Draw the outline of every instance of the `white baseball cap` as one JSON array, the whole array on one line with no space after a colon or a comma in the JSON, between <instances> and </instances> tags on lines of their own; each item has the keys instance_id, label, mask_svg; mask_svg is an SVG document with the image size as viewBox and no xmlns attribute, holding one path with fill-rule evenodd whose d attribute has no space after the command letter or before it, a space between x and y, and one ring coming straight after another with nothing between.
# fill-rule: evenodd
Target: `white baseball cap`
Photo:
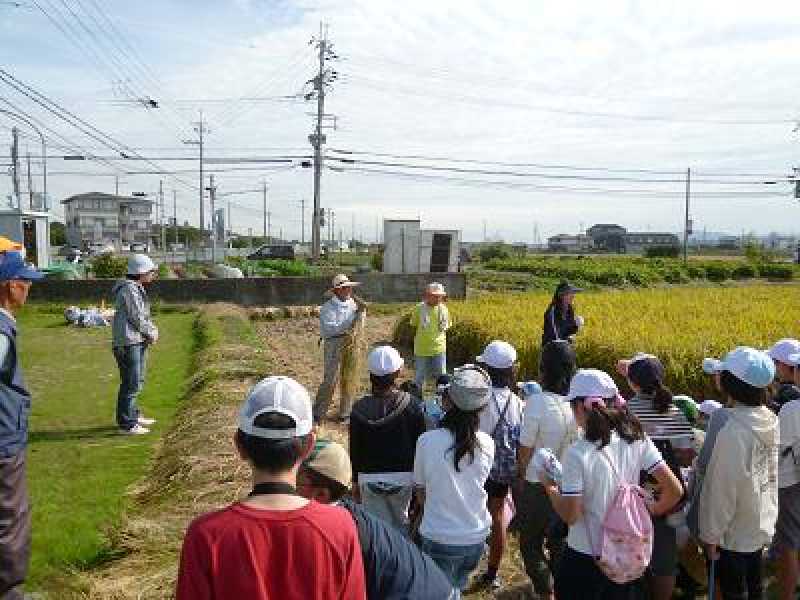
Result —
<instances>
[{"instance_id":1,"label":"white baseball cap","mask_svg":"<svg viewBox=\"0 0 800 600\"><path fill-rule=\"evenodd\" d=\"M350 280L346 274L337 274L332 280L331 290L339 289L346 287L355 287L361 285L359 282L355 282Z\"/></svg>"},{"instance_id":2,"label":"white baseball cap","mask_svg":"<svg viewBox=\"0 0 800 600\"><path fill-rule=\"evenodd\" d=\"M619 394L618 389L613 379L606 372L596 369L579 369L573 377L570 384L567 400L572 400L576 398L597 397L607 399L616 398Z\"/></svg>"},{"instance_id":3,"label":"white baseball cap","mask_svg":"<svg viewBox=\"0 0 800 600\"><path fill-rule=\"evenodd\" d=\"M239 429L246 434L256 437L267 439L288 439L307 435L312 431L313 421L311 400L308 392L303 386L293 379L285 376L271 376L262 380L253 387L248 394L239 412ZM254 424L257 417L263 414L275 412L286 416L294 420L295 426L287 429L270 429L259 427Z\"/></svg>"},{"instance_id":4,"label":"white baseball cap","mask_svg":"<svg viewBox=\"0 0 800 600\"><path fill-rule=\"evenodd\" d=\"M517 359L517 353L515 349L512 345L505 341L495 340L488 344L481 355L476 357L476 361L496 369L506 369L512 367Z\"/></svg>"},{"instance_id":5,"label":"white baseball cap","mask_svg":"<svg viewBox=\"0 0 800 600\"><path fill-rule=\"evenodd\" d=\"M717 374L726 370L742 381L754 387L764 388L774 381L775 373L775 364L768 353L749 347L740 346L736 348L727 354L722 360L707 358L703 360L703 370L708 374Z\"/></svg>"},{"instance_id":6,"label":"white baseball cap","mask_svg":"<svg viewBox=\"0 0 800 600\"><path fill-rule=\"evenodd\" d=\"M128 258L127 271L127 275L140 275L148 273L157 269L157 267L150 257L144 254L133 254Z\"/></svg>"},{"instance_id":7,"label":"white baseball cap","mask_svg":"<svg viewBox=\"0 0 800 600\"><path fill-rule=\"evenodd\" d=\"M396 349L387 345L375 347L368 355L368 369L371 374L377 376L383 376L398 372L404 366L404 361Z\"/></svg>"},{"instance_id":8,"label":"white baseball cap","mask_svg":"<svg viewBox=\"0 0 800 600\"><path fill-rule=\"evenodd\" d=\"M445 296L447 295L444 287L442 283L436 282L432 282L426 286L426 293L432 295Z\"/></svg>"},{"instance_id":9,"label":"white baseball cap","mask_svg":"<svg viewBox=\"0 0 800 600\"><path fill-rule=\"evenodd\" d=\"M710 417L716 410L723 407L721 403L715 400L708 399L701 402L698 406L698 411Z\"/></svg>"},{"instance_id":10,"label":"white baseball cap","mask_svg":"<svg viewBox=\"0 0 800 600\"><path fill-rule=\"evenodd\" d=\"M465 365L454 370L448 390L450 400L460 409L467 412L474 412L486 406L491 396L492 383L488 374L482 369L474 365Z\"/></svg>"},{"instance_id":11,"label":"white baseball cap","mask_svg":"<svg viewBox=\"0 0 800 600\"><path fill-rule=\"evenodd\" d=\"M800 340L789 338L784 338L775 343L768 351L769 356L773 359L789 365L793 364L790 360L790 356L796 354L800 354Z\"/></svg>"}]
</instances>

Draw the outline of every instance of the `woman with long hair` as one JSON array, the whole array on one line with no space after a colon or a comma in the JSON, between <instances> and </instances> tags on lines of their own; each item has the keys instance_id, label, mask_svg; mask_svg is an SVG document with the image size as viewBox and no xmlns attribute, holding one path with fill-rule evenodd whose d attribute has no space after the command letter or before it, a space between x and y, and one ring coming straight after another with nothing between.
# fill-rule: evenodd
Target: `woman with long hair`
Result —
<instances>
[{"instance_id":1,"label":"woman with long hair","mask_svg":"<svg viewBox=\"0 0 800 600\"><path fill-rule=\"evenodd\" d=\"M583 325L584 321L583 317L575 315L574 304L575 294L584 290L570 284L566 281L562 281L556 288L552 299L544 315L542 343L542 348L549 342L555 340L565 340L570 341Z\"/></svg>"},{"instance_id":2,"label":"woman with long hair","mask_svg":"<svg viewBox=\"0 0 800 600\"><path fill-rule=\"evenodd\" d=\"M563 548L563 538L555 536L551 530L556 518L551 504L540 481L531 457L539 448L548 448L560 461L569 446L577 439L577 431L572 410L566 399L570 382L576 370L576 355L573 345L564 340L555 340L543 346L539 367L539 376L542 392L527 397L520 437L519 460L519 493L515 496L516 512L515 522L519 536L519 544L526 571L538 596L544 599L553 600L553 582L552 573ZM543 552L546 540L549 553Z\"/></svg>"},{"instance_id":3,"label":"woman with long hair","mask_svg":"<svg viewBox=\"0 0 800 600\"><path fill-rule=\"evenodd\" d=\"M678 453L692 447L694 435L692 427L685 415L673 402L673 394L664 384L665 370L660 360L655 356L639 353L630 359L618 361L617 370L626 378L628 385L635 394L627 403L628 410L637 417L644 431L653 442L674 474L680 481L682 465ZM653 552L649 568L650 595L654 600L669 600L673 594L678 564L677 530L669 524L664 517L653 518L654 536ZM649 477L642 482L651 486L656 483Z\"/></svg>"},{"instance_id":4,"label":"woman with long hair","mask_svg":"<svg viewBox=\"0 0 800 600\"><path fill-rule=\"evenodd\" d=\"M602 535L602 525L609 507L613 501L621 478L632 484L638 483L641 471L651 474L662 488L658 499L649 504L648 508L652 515L660 515L670 511L680 498L681 486L653 443L644 433L638 420L629 411L618 408L620 399L616 385L607 373L593 369L579 370L572 379L567 397L572 407L577 425L583 429L584 436L569 447L564 456L562 479L560 487L545 475L539 475L556 512L569 526L567 547L559 563L555 579L555 595L560 600L616 600L642 597L641 579L620 585L608 578L595 561Z\"/></svg>"},{"instance_id":5,"label":"woman with long hair","mask_svg":"<svg viewBox=\"0 0 800 600\"><path fill-rule=\"evenodd\" d=\"M417 441L413 476L419 502L424 508L419 530L422 549L431 557L450 579L455 587L462 591L466 586L469 575L477 566L483 553L486 538L491 528L491 517L487 508L487 495L484 486L494 460L494 444L490 436L479 430L479 416L491 398L491 381L486 371L471 365L454 370L448 389L442 393L443 407L446 411L440 427L423 434Z\"/></svg>"}]
</instances>

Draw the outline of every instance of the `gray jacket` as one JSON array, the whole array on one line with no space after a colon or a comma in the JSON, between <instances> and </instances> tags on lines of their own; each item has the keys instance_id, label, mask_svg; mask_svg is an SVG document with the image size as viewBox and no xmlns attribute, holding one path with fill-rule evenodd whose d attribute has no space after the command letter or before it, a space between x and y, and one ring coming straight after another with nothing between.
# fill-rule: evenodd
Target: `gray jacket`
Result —
<instances>
[{"instance_id":1,"label":"gray jacket","mask_svg":"<svg viewBox=\"0 0 800 600\"><path fill-rule=\"evenodd\" d=\"M125 279L117 282L112 290L115 308L112 331L112 343L114 347L118 347L144 343L148 342L157 335L158 331L150 316L150 304L144 287L136 281Z\"/></svg>"}]
</instances>

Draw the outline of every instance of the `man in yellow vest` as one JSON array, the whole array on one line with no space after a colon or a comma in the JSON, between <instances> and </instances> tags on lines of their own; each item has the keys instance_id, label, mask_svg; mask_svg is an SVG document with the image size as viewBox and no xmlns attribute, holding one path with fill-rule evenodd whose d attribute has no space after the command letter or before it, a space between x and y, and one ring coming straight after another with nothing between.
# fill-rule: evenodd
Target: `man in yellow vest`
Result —
<instances>
[{"instance_id":1,"label":"man in yellow vest","mask_svg":"<svg viewBox=\"0 0 800 600\"><path fill-rule=\"evenodd\" d=\"M433 282L426 287L423 301L416 306L411 316L411 325L416 331L414 343L415 383L421 392L428 377L435 379L446 372L446 332L451 324L448 310L444 302L446 298L446 293L442 283Z\"/></svg>"}]
</instances>

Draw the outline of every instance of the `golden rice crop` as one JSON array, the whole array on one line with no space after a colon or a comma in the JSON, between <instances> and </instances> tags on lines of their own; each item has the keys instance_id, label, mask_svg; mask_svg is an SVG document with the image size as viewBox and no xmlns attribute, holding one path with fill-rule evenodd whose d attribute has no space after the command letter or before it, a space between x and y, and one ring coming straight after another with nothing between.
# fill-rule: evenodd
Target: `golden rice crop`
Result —
<instances>
[{"instance_id":1,"label":"golden rice crop","mask_svg":"<svg viewBox=\"0 0 800 600\"><path fill-rule=\"evenodd\" d=\"M613 374L616 361L639 351L655 354L662 360L667 371L667 382L675 393L687 393L699 398L712 393L711 383L701 370L702 359L707 356L720 356L737 345L749 345L764 349L782 337L800 337L800 288L789 285L763 285L722 288L676 288L591 292L579 294L576 300L576 314L584 316L586 324L577 337L578 366L600 368ZM448 362L452 366L473 360L485 344L494 339L506 339L518 349L521 378L536 378L544 313L552 296L541 293L489 294L465 301L448 303L454 324L448 335ZM405 319L399 323L396 333L397 343L408 342L409 333Z\"/></svg>"}]
</instances>

